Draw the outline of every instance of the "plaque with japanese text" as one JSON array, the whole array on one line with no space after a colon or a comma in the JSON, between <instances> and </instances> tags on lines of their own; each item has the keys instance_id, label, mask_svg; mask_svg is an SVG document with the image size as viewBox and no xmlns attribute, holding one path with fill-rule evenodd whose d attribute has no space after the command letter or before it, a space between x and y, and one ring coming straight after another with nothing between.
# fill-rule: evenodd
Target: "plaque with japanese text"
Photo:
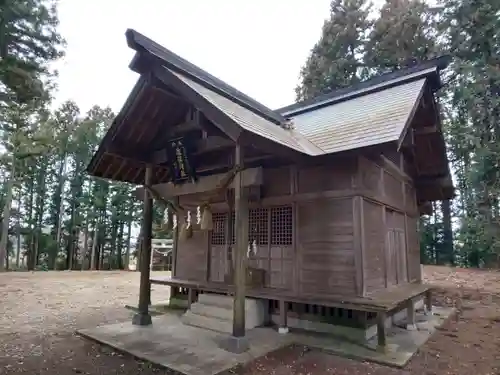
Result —
<instances>
[{"instance_id":1,"label":"plaque with japanese text","mask_svg":"<svg viewBox=\"0 0 500 375\"><path fill-rule=\"evenodd\" d=\"M196 180L196 173L190 152L190 143L184 138L177 138L168 141L167 149L168 151L169 166L171 173L173 184L181 184L188 181L195 182Z\"/></svg>"}]
</instances>

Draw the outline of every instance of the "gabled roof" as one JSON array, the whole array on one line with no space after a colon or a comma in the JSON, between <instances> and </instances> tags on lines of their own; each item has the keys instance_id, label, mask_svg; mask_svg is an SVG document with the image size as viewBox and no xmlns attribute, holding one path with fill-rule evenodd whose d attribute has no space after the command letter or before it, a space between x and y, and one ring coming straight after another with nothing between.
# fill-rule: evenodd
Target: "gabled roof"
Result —
<instances>
[{"instance_id":1,"label":"gabled roof","mask_svg":"<svg viewBox=\"0 0 500 375\"><path fill-rule=\"evenodd\" d=\"M433 91L440 87L439 70L448 64L448 57L437 58L415 66L390 73L315 98L290 105L274 111L265 106L134 30L129 29L126 33L128 45L141 54L145 54L157 60L163 67L167 74L176 76L180 81L221 111L242 129L250 132L304 154L312 156L326 154L398 140L411 118L413 110L417 103L427 82ZM285 126L288 120L292 120L293 128L288 130Z\"/></svg>"},{"instance_id":2,"label":"gabled roof","mask_svg":"<svg viewBox=\"0 0 500 375\"><path fill-rule=\"evenodd\" d=\"M207 128L214 126L227 135L226 141L237 141L243 134L247 135L246 140L257 148L261 147L274 154L284 151L283 155L301 159L305 155L313 157L392 142L400 143L411 125L418 125L413 119L416 112L420 114L416 118L429 134L422 132L415 139L419 149L425 154L428 145L433 142L438 156L442 163L433 170L432 179L439 174L449 174L444 142L440 128L436 121L437 113L431 93L440 88L439 71L447 65L448 58L438 58L412 67L388 74L324 95L276 110L272 110L132 29L126 31L128 45L137 52L130 67L142 75L120 112L115 119L88 166L89 173L104 178L110 178L139 184L144 180L145 164L152 161L151 154L164 149L172 128L183 122L186 116L193 107L199 110L208 119ZM155 183L169 182L169 169L161 163L154 166ZM209 152L205 147L200 153L200 159Z\"/></svg>"},{"instance_id":3,"label":"gabled roof","mask_svg":"<svg viewBox=\"0 0 500 375\"><path fill-rule=\"evenodd\" d=\"M129 28L126 32L126 36L129 47L139 52L146 52L159 59L164 66L193 80L244 107L254 112L276 124L281 124L286 121L280 114L272 110L250 97L200 68L179 56L136 31Z\"/></svg>"}]
</instances>

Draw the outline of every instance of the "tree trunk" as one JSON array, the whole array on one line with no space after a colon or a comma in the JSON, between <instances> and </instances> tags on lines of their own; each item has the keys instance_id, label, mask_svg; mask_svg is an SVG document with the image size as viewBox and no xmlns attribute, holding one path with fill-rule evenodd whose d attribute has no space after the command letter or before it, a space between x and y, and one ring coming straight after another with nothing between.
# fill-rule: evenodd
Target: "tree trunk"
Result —
<instances>
[{"instance_id":1,"label":"tree trunk","mask_svg":"<svg viewBox=\"0 0 500 375\"><path fill-rule=\"evenodd\" d=\"M126 245L126 251L125 256L124 269L128 271L129 269L130 261L130 257L131 237L132 219L130 215L129 220L127 226L127 238L125 243Z\"/></svg>"},{"instance_id":2,"label":"tree trunk","mask_svg":"<svg viewBox=\"0 0 500 375\"><path fill-rule=\"evenodd\" d=\"M123 253L122 255L123 249L123 244L124 226L124 222L120 221L119 229L118 234L117 255L117 265L118 269L122 270L124 269L123 264Z\"/></svg>"},{"instance_id":3,"label":"tree trunk","mask_svg":"<svg viewBox=\"0 0 500 375\"><path fill-rule=\"evenodd\" d=\"M32 244L32 269L34 270L38 264L39 246L39 232L38 228L35 228L34 233L35 233L33 237Z\"/></svg>"},{"instance_id":4,"label":"tree trunk","mask_svg":"<svg viewBox=\"0 0 500 375\"><path fill-rule=\"evenodd\" d=\"M8 254L7 247L8 241L10 214L12 202L14 180L15 178L15 162L16 161L12 160L12 168L11 175L7 183L7 188L2 218L2 228L0 242L0 272L5 270L5 264L6 258Z\"/></svg>"},{"instance_id":5,"label":"tree trunk","mask_svg":"<svg viewBox=\"0 0 500 375\"><path fill-rule=\"evenodd\" d=\"M98 220L96 219L93 235L91 253L90 266L90 270L95 270L96 268L96 257L97 245L98 231L99 233L98 224Z\"/></svg>"},{"instance_id":6,"label":"tree trunk","mask_svg":"<svg viewBox=\"0 0 500 375\"><path fill-rule=\"evenodd\" d=\"M64 200L63 199L64 174L66 167L67 158L65 156L60 165L59 170L59 182L56 196L59 196L59 208L58 213L56 219L56 247L54 257L54 270L56 267L59 251L60 252L61 237L62 225L62 218L64 205L63 204Z\"/></svg>"},{"instance_id":7,"label":"tree trunk","mask_svg":"<svg viewBox=\"0 0 500 375\"><path fill-rule=\"evenodd\" d=\"M21 219L19 211L18 213L18 217L16 231L16 241L17 245L16 260L16 268L18 269L20 265L21 242ZM18 202L18 210L20 210L21 206L21 199L22 193L21 189L19 189Z\"/></svg>"},{"instance_id":8,"label":"tree trunk","mask_svg":"<svg viewBox=\"0 0 500 375\"><path fill-rule=\"evenodd\" d=\"M111 240L110 247L111 245L109 259L108 261L109 267L111 269L117 267L116 260L118 255L117 254L117 241L118 227L118 223L113 218L112 220Z\"/></svg>"},{"instance_id":9,"label":"tree trunk","mask_svg":"<svg viewBox=\"0 0 500 375\"><path fill-rule=\"evenodd\" d=\"M34 229L32 223L33 225L33 213L34 191L34 185L33 180L31 180L30 187L29 209L28 226L29 230L31 234L29 235L26 245L27 252L26 263L27 267L30 271L34 270L33 265L33 233Z\"/></svg>"},{"instance_id":10,"label":"tree trunk","mask_svg":"<svg viewBox=\"0 0 500 375\"><path fill-rule=\"evenodd\" d=\"M84 269L85 260L86 260L88 253L88 247L89 227L89 222L87 221L86 223L84 237L84 241L82 253L82 258L81 263L82 261L81 267L82 272Z\"/></svg>"},{"instance_id":11,"label":"tree trunk","mask_svg":"<svg viewBox=\"0 0 500 375\"><path fill-rule=\"evenodd\" d=\"M450 200L446 200L442 202L443 220L443 226L444 234L443 239L446 258L445 257L445 262L449 263L450 265L454 265L454 257L453 236L451 218L451 205Z\"/></svg>"}]
</instances>

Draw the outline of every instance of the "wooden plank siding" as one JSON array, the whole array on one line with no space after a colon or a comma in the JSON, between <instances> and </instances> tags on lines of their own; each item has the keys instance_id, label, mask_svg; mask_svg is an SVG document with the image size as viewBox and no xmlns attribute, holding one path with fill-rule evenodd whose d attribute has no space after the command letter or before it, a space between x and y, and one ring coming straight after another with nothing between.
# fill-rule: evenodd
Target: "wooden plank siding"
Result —
<instances>
[{"instance_id":1,"label":"wooden plank siding","mask_svg":"<svg viewBox=\"0 0 500 375\"><path fill-rule=\"evenodd\" d=\"M389 288L393 286L421 280L420 257L417 228L419 214L416 199L416 193L402 154L396 152L395 147L388 146L382 157L366 156L359 156L359 178L363 200L362 221L364 225L364 250L365 262L364 281L365 289L368 294L385 288Z\"/></svg>"},{"instance_id":2,"label":"wooden plank siding","mask_svg":"<svg viewBox=\"0 0 500 375\"><path fill-rule=\"evenodd\" d=\"M299 272L299 295L322 295L326 294L343 295L356 295L356 284L354 262L354 238L352 198L342 199L323 199L310 202L301 202L298 206L298 240Z\"/></svg>"},{"instance_id":3,"label":"wooden plank siding","mask_svg":"<svg viewBox=\"0 0 500 375\"><path fill-rule=\"evenodd\" d=\"M399 176L397 166L404 166L404 162L393 153L390 160L390 168L386 168L387 158L378 163L376 155L344 157L337 162L330 160L323 165L300 165L263 168L262 199L249 203L249 241L256 244L256 251L248 260L248 266L264 269L266 273L265 287L270 290L283 291L299 297L336 295L363 296L392 286L420 280L420 260L417 230L418 214L415 192L412 182L404 172ZM228 204L221 198L211 206L214 213L214 232L204 236L197 234L190 240L177 245L177 275L185 279L222 283L229 270L231 256L225 236L227 229L223 216L228 217ZM196 202L203 200L197 196L184 196L179 203ZM281 234L273 234L279 230Z\"/></svg>"},{"instance_id":4,"label":"wooden plank siding","mask_svg":"<svg viewBox=\"0 0 500 375\"><path fill-rule=\"evenodd\" d=\"M177 277L195 281L207 281L208 257L208 232L194 229L192 238L184 241L179 241L177 249L176 274Z\"/></svg>"},{"instance_id":5,"label":"wooden plank siding","mask_svg":"<svg viewBox=\"0 0 500 375\"><path fill-rule=\"evenodd\" d=\"M256 253L251 255L248 261L248 266L266 270L267 277L265 287L275 290L285 290L296 295L326 294L337 295L357 295L363 278L356 280L354 245L355 247L353 203L356 193L353 188L356 177L357 159L354 157L332 165L300 166L285 166L277 168L263 168L262 201L249 203L250 213L250 242L256 241ZM178 269L178 276L186 279L220 283L224 282L224 276L229 270L229 258L225 236L228 207L227 202L220 201L212 205L215 230L202 240L197 237L178 243L178 263L185 263ZM180 203L190 207L195 203L204 200L199 195L181 197ZM207 260L206 274L199 271L194 274L193 262L201 262L204 255ZM318 279L318 275L327 276L328 283ZM291 233L284 233L284 226L290 227ZM280 227L280 239L273 234ZM205 250L199 249L193 252L193 247L203 247L204 243ZM358 235L359 243L362 238Z\"/></svg>"}]
</instances>

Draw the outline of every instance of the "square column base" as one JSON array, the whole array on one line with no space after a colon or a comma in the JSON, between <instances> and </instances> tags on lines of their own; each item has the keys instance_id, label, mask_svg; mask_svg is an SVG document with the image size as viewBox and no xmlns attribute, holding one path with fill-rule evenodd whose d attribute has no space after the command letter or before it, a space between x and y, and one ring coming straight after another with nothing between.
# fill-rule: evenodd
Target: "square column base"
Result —
<instances>
[{"instance_id":1,"label":"square column base","mask_svg":"<svg viewBox=\"0 0 500 375\"><path fill-rule=\"evenodd\" d=\"M133 325L144 326L152 325L152 319L150 314L148 313L138 313L133 316L132 323Z\"/></svg>"},{"instance_id":2,"label":"square column base","mask_svg":"<svg viewBox=\"0 0 500 375\"><path fill-rule=\"evenodd\" d=\"M278 329L278 333L281 334L288 334L289 332L289 328L287 327L279 327Z\"/></svg>"},{"instance_id":3,"label":"square column base","mask_svg":"<svg viewBox=\"0 0 500 375\"><path fill-rule=\"evenodd\" d=\"M241 337L236 337L232 335L222 339L219 345L220 347L221 348L227 351L232 353L239 354L246 352L249 348L249 342L247 338L245 336Z\"/></svg>"}]
</instances>

